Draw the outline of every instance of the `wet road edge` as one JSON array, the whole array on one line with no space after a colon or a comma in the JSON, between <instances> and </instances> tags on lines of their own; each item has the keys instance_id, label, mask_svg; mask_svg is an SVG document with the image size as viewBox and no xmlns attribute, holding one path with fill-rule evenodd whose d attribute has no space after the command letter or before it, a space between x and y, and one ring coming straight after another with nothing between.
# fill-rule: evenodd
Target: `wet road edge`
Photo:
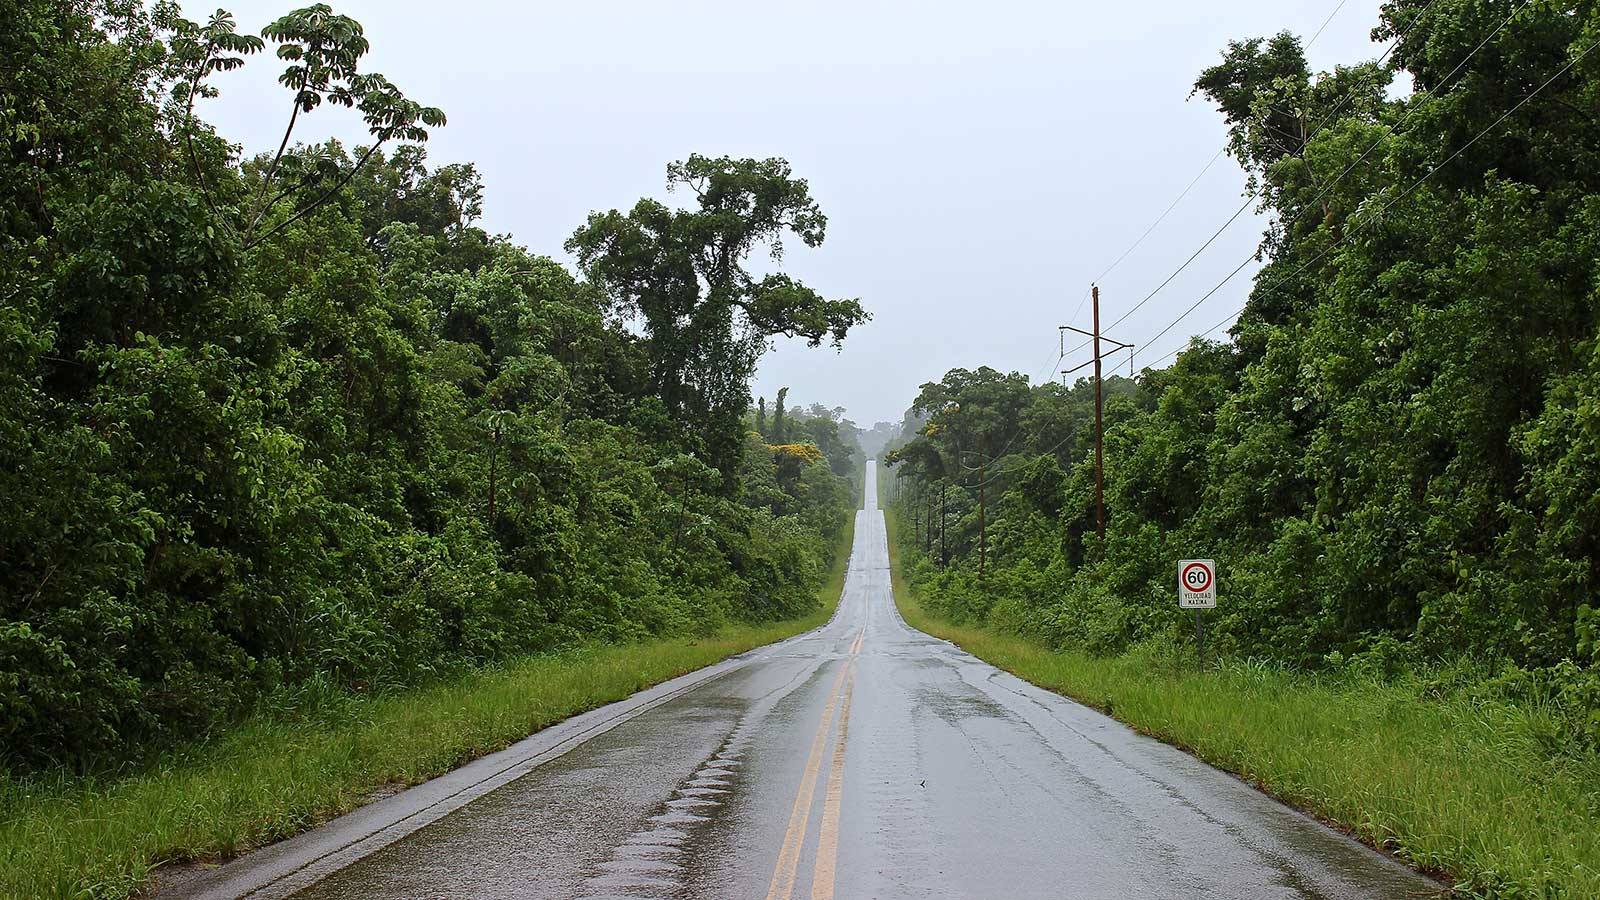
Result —
<instances>
[{"instance_id":1,"label":"wet road edge","mask_svg":"<svg viewBox=\"0 0 1600 900\"><path fill-rule=\"evenodd\" d=\"M1428 884L1428 891L1407 897L1451 897L1455 885L1448 873L1416 865L1412 861L1348 825L1318 813L1315 809L1279 794L1266 783L1201 755L1194 747L1162 733L1125 720L1094 703L1032 681L1019 672L983 658L959 642L919 628L904 616L902 602L920 603L909 595L909 582L902 568L899 549L893 545L895 538L888 511L884 512L894 615L906 629L945 647L971 671L990 670L986 680L993 686L1046 709L1053 703L1064 703L1088 720L1098 718L1128 734L1134 742L1148 741L1163 750L1175 752L1272 803L1313 828L1328 832L1391 868L1404 871Z\"/></svg>"},{"instance_id":2,"label":"wet road edge","mask_svg":"<svg viewBox=\"0 0 1600 900\"><path fill-rule=\"evenodd\" d=\"M766 657L829 626L833 619L818 628L744 652L635 693L629 697L574 716L536 732L506 748L477 759L447 773L361 807L303 833L250 852L163 890L158 884L154 896L167 900L227 900L258 895L269 889L272 896L289 895L421 829L594 738L658 706Z\"/></svg>"}]
</instances>

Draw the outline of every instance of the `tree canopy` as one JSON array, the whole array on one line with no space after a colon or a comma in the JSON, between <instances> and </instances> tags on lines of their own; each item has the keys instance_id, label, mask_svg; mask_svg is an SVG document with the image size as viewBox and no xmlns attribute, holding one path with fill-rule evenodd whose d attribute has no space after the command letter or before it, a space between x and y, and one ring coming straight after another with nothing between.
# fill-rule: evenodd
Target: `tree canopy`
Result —
<instances>
[{"instance_id":1,"label":"tree canopy","mask_svg":"<svg viewBox=\"0 0 1600 900\"><path fill-rule=\"evenodd\" d=\"M925 529L928 490L947 490L950 567L923 575L949 613L1001 622L1064 644L1110 653L1144 641L1181 641L1186 629L1172 583L1176 559L1216 557L1224 593L1214 623L1220 650L1313 669L1369 654L1428 662L1466 658L1535 667L1600 663L1595 592L1600 583L1599 356L1600 167L1593 114L1600 95L1600 12L1591 4L1391 0L1373 35L1396 45L1386 58L1314 74L1292 34L1234 42L1196 84L1231 129L1229 147L1273 221L1261 248L1265 261L1229 342L1196 341L1169 367L1107 382L1107 539L1095 541L1088 384L1004 388L1019 377L957 370L923 388L896 452L906 510ZM976 582L977 476L956 452L980 449L1004 456L988 470L990 565L984 585ZM1412 90L1390 93L1401 75Z\"/></svg>"},{"instance_id":2,"label":"tree canopy","mask_svg":"<svg viewBox=\"0 0 1600 900\"><path fill-rule=\"evenodd\" d=\"M369 692L412 683L446 671L578 642L709 631L728 621L784 618L810 609L854 490L815 446L794 457L748 439L742 419L755 334L794 333L837 341L864 315L856 302L826 302L781 276L753 279L738 266L750 249L786 230L820 242L823 219L785 163L693 160L671 167L673 179L703 194L700 212L664 213L664 231L636 231L657 249L697 259L654 267L607 239L585 253L594 281L477 226L486 190L470 163L430 166L421 141L446 120L364 67L369 44L359 24L321 4L290 12L249 36L223 11L201 24L183 19L177 5L81 0L7 2L0 42L0 542L0 768L108 767L224 726L253 709L310 687ZM287 128L276 152L244 159L197 114L227 77L270 43L283 67ZM314 112L331 105L362 115L371 141L363 147L298 140ZM704 282L683 296L692 322L671 321L684 276ZM626 307L646 317L643 336L617 316Z\"/></svg>"},{"instance_id":3,"label":"tree canopy","mask_svg":"<svg viewBox=\"0 0 1600 900\"><path fill-rule=\"evenodd\" d=\"M830 300L781 272L758 277L745 268L750 255L765 246L773 262L781 262L787 235L812 248L824 242L826 218L811 197L806 181L793 177L789 164L781 159L708 158L697 154L667 167L668 188L686 188L696 196L696 209L674 210L654 200L642 199L627 214L616 210L593 214L567 243L590 279L605 292L613 311L640 324L645 334L651 387L678 421L698 436L717 465L730 472L737 447L728 440L729 424L741 418L750 401L748 383L773 336L800 337L814 347L828 341L836 345L867 316L858 300Z\"/></svg>"}]
</instances>

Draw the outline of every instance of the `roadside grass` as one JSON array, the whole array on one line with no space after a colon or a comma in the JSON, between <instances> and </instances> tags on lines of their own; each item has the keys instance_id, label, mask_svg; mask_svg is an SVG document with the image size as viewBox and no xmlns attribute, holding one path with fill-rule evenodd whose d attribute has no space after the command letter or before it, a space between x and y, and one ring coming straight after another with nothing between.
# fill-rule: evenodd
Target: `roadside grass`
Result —
<instances>
[{"instance_id":1,"label":"roadside grass","mask_svg":"<svg viewBox=\"0 0 1600 900\"><path fill-rule=\"evenodd\" d=\"M1427 680L1310 676L1236 662L1202 671L1150 650L1108 659L1051 649L1025 638L943 620L926 610L904 580L893 514L889 518L893 589L900 612L913 627L949 641L1018 677L1100 709L1139 730L1183 749L1421 869L1453 881L1455 896L1507 898L1600 898L1600 760L1592 753L1562 751L1548 738L1556 726L1538 705L1459 695L1434 698Z\"/></svg>"},{"instance_id":2,"label":"roadside grass","mask_svg":"<svg viewBox=\"0 0 1600 900\"><path fill-rule=\"evenodd\" d=\"M421 783L567 718L750 649L804 632L827 622L840 600L854 527L853 515L842 536L843 546L820 594L821 608L805 618L770 624L729 626L709 636L664 639L630 645L592 646L527 658L421 688L336 703L307 720L247 722L213 743L176 753L141 773L107 783L68 779L0 779L0 897L123 898L142 890L163 863L227 857L294 835L362 805L383 787Z\"/></svg>"}]
</instances>

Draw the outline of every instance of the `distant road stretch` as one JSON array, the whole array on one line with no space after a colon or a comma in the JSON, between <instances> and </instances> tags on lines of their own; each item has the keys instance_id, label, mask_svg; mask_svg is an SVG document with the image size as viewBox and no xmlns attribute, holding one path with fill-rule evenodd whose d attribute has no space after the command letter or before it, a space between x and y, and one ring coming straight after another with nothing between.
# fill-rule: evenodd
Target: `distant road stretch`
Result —
<instances>
[{"instance_id":1,"label":"distant road stretch","mask_svg":"<svg viewBox=\"0 0 1600 900\"><path fill-rule=\"evenodd\" d=\"M546 730L513 748L347 816L324 828L224 866L184 892L198 897L403 898L1078 898L1244 898L1387 898L1436 894L1440 886L1178 751L1068 700L1025 683L903 623L892 600L883 514L876 507L876 467L870 464L844 596L834 621L817 631L704 670Z\"/></svg>"}]
</instances>

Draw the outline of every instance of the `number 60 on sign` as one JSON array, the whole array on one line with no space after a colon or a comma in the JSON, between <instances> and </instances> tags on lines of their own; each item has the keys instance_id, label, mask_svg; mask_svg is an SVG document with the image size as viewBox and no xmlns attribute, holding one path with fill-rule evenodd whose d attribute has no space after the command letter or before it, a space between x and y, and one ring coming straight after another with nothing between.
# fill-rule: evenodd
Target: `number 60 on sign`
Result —
<instances>
[{"instance_id":1,"label":"number 60 on sign","mask_svg":"<svg viewBox=\"0 0 1600 900\"><path fill-rule=\"evenodd\" d=\"M1180 609L1204 609L1215 608L1217 604L1217 587L1216 568L1214 560L1180 560L1178 567L1178 580Z\"/></svg>"}]
</instances>

